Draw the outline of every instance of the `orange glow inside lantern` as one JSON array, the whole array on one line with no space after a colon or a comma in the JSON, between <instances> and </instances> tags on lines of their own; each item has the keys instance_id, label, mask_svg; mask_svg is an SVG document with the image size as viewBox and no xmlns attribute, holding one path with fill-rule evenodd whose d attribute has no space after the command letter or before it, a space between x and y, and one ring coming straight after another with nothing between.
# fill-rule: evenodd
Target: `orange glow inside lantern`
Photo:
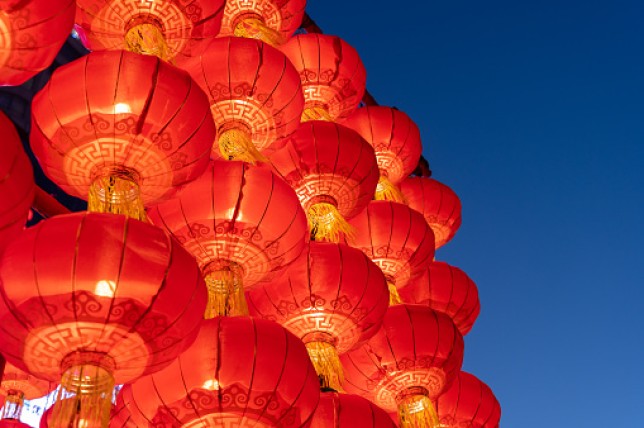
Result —
<instances>
[{"instance_id":1,"label":"orange glow inside lantern","mask_svg":"<svg viewBox=\"0 0 644 428\"><path fill-rule=\"evenodd\" d=\"M241 266L233 262L226 262L216 261L211 263L204 268L204 278L208 291L208 302L204 318L211 319L217 316L244 316L248 315L248 310L244 294L243 281L243 271Z\"/></svg>"},{"instance_id":2,"label":"orange glow inside lantern","mask_svg":"<svg viewBox=\"0 0 644 428\"><path fill-rule=\"evenodd\" d=\"M144 14L132 19L129 24L124 38L124 43L125 49L131 52L139 54L156 56L167 61L171 58L171 53L165 40L162 24L151 15Z\"/></svg>"},{"instance_id":3,"label":"orange glow inside lantern","mask_svg":"<svg viewBox=\"0 0 644 428\"><path fill-rule=\"evenodd\" d=\"M109 169L96 175L90 187L88 197L88 211L118 214L123 214L129 217L143 221L147 221L147 218L138 183L138 174L132 170L124 168Z\"/></svg>"},{"instance_id":4,"label":"orange glow inside lantern","mask_svg":"<svg viewBox=\"0 0 644 428\"><path fill-rule=\"evenodd\" d=\"M250 38L260 40L273 46L277 46L283 44L285 41L284 37L277 31L267 26L263 19L260 15L253 13L247 13L238 17L235 22L233 33L236 37Z\"/></svg>"},{"instance_id":5,"label":"orange glow inside lantern","mask_svg":"<svg viewBox=\"0 0 644 428\"><path fill-rule=\"evenodd\" d=\"M428 396L427 389L420 387L412 387L402 393L397 397L398 407L399 423L401 428L440 428L439 418L432 402Z\"/></svg>"},{"instance_id":6,"label":"orange glow inside lantern","mask_svg":"<svg viewBox=\"0 0 644 428\"><path fill-rule=\"evenodd\" d=\"M242 161L253 164L257 162L268 162L267 158L261 154L254 144L250 130L244 124L237 122L232 122L220 128L218 139L218 144L221 155L226 159Z\"/></svg>"},{"instance_id":7,"label":"orange glow inside lantern","mask_svg":"<svg viewBox=\"0 0 644 428\"><path fill-rule=\"evenodd\" d=\"M344 218L337 208L337 204L333 198L329 196L320 196L313 199L307 210L307 218L311 235L311 240L318 241L323 241L335 243L339 243L343 234L349 240L354 236L354 229Z\"/></svg>"},{"instance_id":8,"label":"orange glow inside lantern","mask_svg":"<svg viewBox=\"0 0 644 428\"><path fill-rule=\"evenodd\" d=\"M308 105L304 108L301 119L302 122L314 121L316 120L333 122L334 120L332 116L329 111L329 109L326 105L318 104Z\"/></svg>"},{"instance_id":9,"label":"orange glow inside lantern","mask_svg":"<svg viewBox=\"0 0 644 428\"><path fill-rule=\"evenodd\" d=\"M375 200L382 200L395 202L402 203L407 203L405 197L395 184L393 183L381 172L374 197Z\"/></svg>"},{"instance_id":10,"label":"orange glow inside lantern","mask_svg":"<svg viewBox=\"0 0 644 428\"><path fill-rule=\"evenodd\" d=\"M319 332L314 334L312 338L304 338L305 346L311 360L320 380L320 384L321 388L337 391L343 391L341 384L344 382L344 375L342 365L339 359L338 352L333 342L333 338L328 334Z\"/></svg>"}]
</instances>

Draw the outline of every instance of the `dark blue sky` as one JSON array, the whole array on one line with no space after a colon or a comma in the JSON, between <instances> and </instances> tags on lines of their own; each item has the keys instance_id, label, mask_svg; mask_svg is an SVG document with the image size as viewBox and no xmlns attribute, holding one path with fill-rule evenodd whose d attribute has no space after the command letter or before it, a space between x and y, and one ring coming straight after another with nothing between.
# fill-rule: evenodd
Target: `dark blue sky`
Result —
<instances>
[{"instance_id":1,"label":"dark blue sky","mask_svg":"<svg viewBox=\"0 0 644 428\"><path fill-rule=\"evenodd\" d=\"M325 32L343 37L359 51L368 70L368 88L382 105L394 105L408 113L421 127L425 150L436 178L451 186L460 196L464 206L463 225L455 239L437 254L437 258L462 267L478 284L482 302L482 314L466 341L465 369L479 376L493 388L503 407L502 426L524 428L563 427L644 427L644 171L644 3L636 0L448 1L309 0L308 11Z\"/></svg>"}]
</instances>

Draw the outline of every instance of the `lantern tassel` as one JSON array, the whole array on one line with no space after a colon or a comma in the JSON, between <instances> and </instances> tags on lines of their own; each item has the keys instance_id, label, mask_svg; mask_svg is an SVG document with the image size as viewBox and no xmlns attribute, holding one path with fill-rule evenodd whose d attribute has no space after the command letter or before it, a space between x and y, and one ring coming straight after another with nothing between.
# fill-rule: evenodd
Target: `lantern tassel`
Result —
<instances>
[{"instance_id":1,"label":"lantern tassel","mask_svg":"<svg viewBox=\"0 0 644 428\"><path fill-rule=\"evenodd\" d=\"M283 44L285 41L284 37L277 31L269 27L260 19L256 17L249 17L242 19L235 27L234 32L234 36L252 39L257 39L275 47Z\"/></svg>"},{"instance_id":2,"label":"lantern tassel","mask_svg":"<svg viewBox=\"0 0 644 428\"><path fill-rule=\"evenodd\" d=\"M237 128L232 128L222 132L219 136L218 141L219 149L222 156L229 160L238 160L254 164L257 162L268 162L267 158L259 152L255 146L249 133Z\"/></svg>"},{"instance_id":3,"label":"lantern tassel","mask_svg":"<svg viewBox=\"0 0 644 428\"><path fill-rule=\"evenodd\" d=\"M0 419L14 419L19 420L21 415L24 404L24 392L13 389L7 390L7 395L5 401L1 414Z\"/></svg>"},{"instance_id":4,"label":"lantern tassel","mask_svg":"<svg viewBox=\"0 0 644 428\"><path fill-rule=\"evenodd\" d=\"M390 181L385 175L381 175L378 182L374 198L376 200L382 200L395 202L407 204L406 199L397 186Z\"/></svg>"},{"instance_id":5,"label":"lantern tassel","mask_svg":"<svg viewBox=\"0 0 644 428\"><path fill-rule=\"evenodd\" d=\"M320 380L321 388L331 389L335 391L341 392L344 379L343 369L335 346L327 342L319 341L313 341L305 343L307 351Z\"/></svg>"},{"instance_id":6,"label":"lantern tassel","mask_svg":"<svg viewBox=\"0 0 644 428\"><path fill-rule=\"evenodd\" d=\"M301 116L301 121L304 122L318 120L323 121L334 122L333 118L326 107L321 106L318 105L314 106L305 108Z\"/></svg>"},{"instance_id":7,"label":"lantern tassel","mask_svg":"<svg viewBox=\"0 0 644 428\"><path fill-rule=\"evenodd\" d=\"M398 409L400 428L438 428L442 425L440 425L438 416L430 399L424 395L411 395L402 399L398 405Z\"/></svg>"},{"instance_id":8,"label":"lantern tassel","mask_svg":"<svg viewBox=\"0 0 644 428\"><path fill-rule=\"evenodd\" d=\"M116 172L106 176L101 176L95 179L90 186L88 198L88 211L118 214L122 214L135 219L143 221L147 221L147 217L143 203L140 197L140 192L139 187L132 175L124 171L122 172Z\"/></svg>"},{"instance_id":9,"label":"lantern tassel","mask_svg":"<svg viewBox=\"0 0 644 428\"><path fill-rule=\"evenodd\" d=\"M401 304L403 303L398 291L397 288L393 282L388 281L389 297L389 305L391 306Z\"/></svg>"},{"instance_id":10,"label":"lantern tassel","mask_svg":"<svg viewBox=\"0 0 644 428\"><path fill-rule=\"evenodd\" d=\"M170 52L161 28L153 23L144 23L146 22L132 26L127 32L125 36L125 49L131 52L145 55L156 56L163 60L168 61L170 57Z\"/></svg>"},{"instance_id":11,"label":"lantern tassel","mask_svg":"<svg viewBox=\"0 0 644 428\"><path fill-rule=\"evenodd\" d=\"M232 264L212 271L205 276L205 280L208 290L208 302L204 318L211 319L217 316L244 316L248 315L248 310L245 298L240 268Z\"/></svg>"},{"instance_id":12,"label":"lantern tassel","mask_svg":"<svg viewBox=\"0 0 644 428\"><path fill-rule=\"evenodd\" d=\"M307 216L311 235L311 240L318 241L325 241L335 243L340 243L341 233L345 235L348 239L352 239L355 233L354 228L347 222L334 205L326 202L321 202L313 204L309 207Z\"/></svg>"}]
</instances>

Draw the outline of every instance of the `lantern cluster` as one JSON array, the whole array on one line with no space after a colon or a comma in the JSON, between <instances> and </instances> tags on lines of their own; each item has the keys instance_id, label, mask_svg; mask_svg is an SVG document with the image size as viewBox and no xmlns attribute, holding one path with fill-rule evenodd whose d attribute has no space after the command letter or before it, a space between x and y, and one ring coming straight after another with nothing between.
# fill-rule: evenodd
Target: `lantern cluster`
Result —
<instances>
[{"instance_id":1,"label":"lantern cluster","mask_svg":"<svg viewBox=\"0 0 644 428\"><path fill-rule=\"evenodd\" d=\"M0 85L17 85L50 65L71 28L90 53L56 69L33 99L27 147L46 176L67 194L87 202L87 211L56 214L40 209L42 220L24 228L37 192L31 163L10 120L0 113L0 127L5 132L0 163L0 351L8 361L0 388L3 400L0 425L18 425L24 401L51 393L54 403L41 419L41 426L56 428L155 427L332 427L497 428L501 409L487 385L461 370L465 340L480 311L477 286L462 270L435 260L435 251L453 238L461 224L461 203L451 188L429 177L412 176L422 153L420 130L408 115L394 108L363 104L367 72L356 50L340 37L299 31L305 9L305 0L166 0L144 1L78 0L44 8L36 1L5 1L0 15Z\"/></svg>"}]
</instances>

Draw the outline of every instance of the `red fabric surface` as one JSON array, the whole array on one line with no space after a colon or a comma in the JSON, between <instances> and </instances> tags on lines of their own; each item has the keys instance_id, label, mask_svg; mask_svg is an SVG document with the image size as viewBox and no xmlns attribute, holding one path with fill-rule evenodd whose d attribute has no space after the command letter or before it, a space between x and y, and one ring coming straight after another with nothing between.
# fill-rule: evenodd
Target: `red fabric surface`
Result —
<instances>
[{"instance_id":1,"label":"red fabric surface","mask_svg":"<svg viewBox=\"0 0 644 428\"><path fill-rule=\"evenodd\" d=\"M466 426L470 428L498 428L501 415L501 408L499 403L489 387L475 376L465 372L460 372L450 388L437 399L436 406L441 425L447 428L458 428Z\"/></svg>"},{"instance_id":2,"label":"red fabric surface","mask_svg":"<svg viewBox=\"0 0 644 428\"><path fill-rule=\"evenodd\" d=\"M320 401L312 419L310 428L394 428L397 426L388 414L368 400L357 395L347 394L342 394L334 392L328 392L320 394Z\"/></svg>"}]
</instances>

